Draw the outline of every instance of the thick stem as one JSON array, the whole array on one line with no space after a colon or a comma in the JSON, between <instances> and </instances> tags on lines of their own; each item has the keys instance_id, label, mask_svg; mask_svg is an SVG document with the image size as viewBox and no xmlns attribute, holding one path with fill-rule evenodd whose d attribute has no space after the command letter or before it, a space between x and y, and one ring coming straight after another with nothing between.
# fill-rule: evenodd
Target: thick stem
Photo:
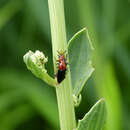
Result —
<instances>
[{"instance_id":1,"label":"thick stem","mask_svg":"<svg viewBox=\"0 0 130 130\"><path fill-rule=\"evenodd\" d=\"M67 72L65 80L56 88L57 97L59 113L60 123L61 130L71 130L75 129L76 125L75 116L73 100L72 93L72 89L71 80L70 71L68 67L68 72ZM62 49L67 51L67 44L66 35L65 24L64 11L64 7L63 0L48 0L49 9L50 17L51 31L52 39L53 57L57 57L57 50L58 50ZM56 73L56 63L55 58L53 58L54 64L54 69Z\"/></svg>"}]
</instances>

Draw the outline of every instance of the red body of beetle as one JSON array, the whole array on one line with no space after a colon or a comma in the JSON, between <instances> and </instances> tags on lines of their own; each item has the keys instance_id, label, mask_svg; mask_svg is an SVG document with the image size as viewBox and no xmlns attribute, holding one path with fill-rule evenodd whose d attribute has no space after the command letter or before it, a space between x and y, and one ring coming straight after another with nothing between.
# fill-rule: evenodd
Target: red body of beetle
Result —
<instances>
[{"instance_id":1,"label":"red body of beetle","mask_svg":"<svg viewBox=\"0 0 130 130\"><path fill-rule=\"evenodd\" d=\"M65 56L63 54L59 56L59 61L58 59L59 63L61 62L65 62Z\"/></svg>"},{"instance_id":2,"label":"red body of beetle","mask_svg":"<svg viewBox=\"0 0 130 130\"><path fill-rule=\"evenodd\" d=\"M62 61L59 63L59 70L64 70L62 71L66 70L66 63Z\"/></svg>"}]
</instances>

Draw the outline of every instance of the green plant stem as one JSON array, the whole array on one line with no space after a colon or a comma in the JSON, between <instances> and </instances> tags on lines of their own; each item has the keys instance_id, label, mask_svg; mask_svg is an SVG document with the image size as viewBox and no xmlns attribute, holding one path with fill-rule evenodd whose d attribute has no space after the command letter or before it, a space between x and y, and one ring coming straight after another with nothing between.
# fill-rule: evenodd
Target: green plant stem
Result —
<instances>
[{"instance_id":1,"label":"green plant stem","mask_svg":"<svg viewBox=\"0 0 130 130\"><path fill-rule=\"evenodd\" d=\"M51 30L52 40L53 56L54 70L56 74L56 61L54 57L57 57L57 50L62 49L67 51L67 42L66 35L65 24L64 11L64 7L63 0L48 0L49 10L50 18ZM71 80L70 71L68 67L68 72L67 72L65 80L60 84L57 86L56 91L58 104L59 114L60 122L60 126L61 130L72 130L76 128L76 124L75 117L74 107L72 95L72 89Z\"/></svg>"}]
</instances>

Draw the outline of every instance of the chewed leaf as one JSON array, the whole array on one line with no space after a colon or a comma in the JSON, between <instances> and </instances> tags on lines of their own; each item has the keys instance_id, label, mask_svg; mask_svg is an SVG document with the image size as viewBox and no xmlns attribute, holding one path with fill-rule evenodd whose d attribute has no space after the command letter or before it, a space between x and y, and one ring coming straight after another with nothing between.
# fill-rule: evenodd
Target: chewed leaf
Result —
<instances>
[{"instance_id":1,"label":"chewed leaf","mask_svg":"<svg viewBox=\"0 0 130 130\"><path fill-rule=\"evenodd\" d=\"M69 60L70 66L71 75L73 90L73 94L76 96L78 96L82 90L86 82L91 75L94 70L94 68L92 66L91 57L91 53L93 49L93 47L89 38L87 29L85 28L82 29L82 30L75 34L69 42L68 45Z\"/></svg>"},{"instance_id":2,"label":"chewed leaf","mask_svg":"<svg viewBox=\"0 0 130 130\"><path fill-rule=\"evenodd\" d=\"M42 52L38 51L37 50L34 54L32 51L29 51L29 52L25 54L23 58L26 65L29 70L37 77L41 79L47 83L48 84L52 86L56 86L57 82L52 78L48 75L47 70L45 68L45 64L48 60L44 55Z\"/></svg>"},{"instance_id":3,"label":"chewed leaf","mask_svg":"<svg viewBox=\"0 0 130 130\"><path fill-rule=\"evenodd\" d=\"M103 127L106 121L106 108L105 101L102 99L98 101L91 109L84 117L83 119L79 121L78 125L77 130L101 130Z\"/></svg>"}]
</instances>

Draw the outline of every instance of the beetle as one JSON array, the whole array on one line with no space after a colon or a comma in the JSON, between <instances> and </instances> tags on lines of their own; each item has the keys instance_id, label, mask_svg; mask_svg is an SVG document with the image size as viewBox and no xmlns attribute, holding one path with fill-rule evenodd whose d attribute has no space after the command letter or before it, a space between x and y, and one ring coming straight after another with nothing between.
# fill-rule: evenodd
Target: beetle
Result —
<instances>
[{"instance_id":1,"label":"beetle","mask_svg":"<svg viewBox=\"0 0 130 130\"><path fill-rule=\"evenodd\" d=\"M67 63L65 57L65 52L59 52L58 50L58 52L59 56L58 54L59 58L57 61L58 67L58 71L56 75L57 78L57 82L60 83L65 79L66 72L67 68Z\"/></svg>"}]
</instances>

